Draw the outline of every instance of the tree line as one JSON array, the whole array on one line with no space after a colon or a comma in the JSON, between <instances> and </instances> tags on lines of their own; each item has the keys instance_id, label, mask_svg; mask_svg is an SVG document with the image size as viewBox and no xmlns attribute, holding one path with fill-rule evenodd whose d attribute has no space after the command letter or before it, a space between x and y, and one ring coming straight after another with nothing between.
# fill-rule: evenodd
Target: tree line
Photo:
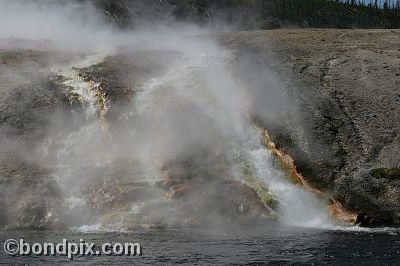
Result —
<instances>
[{"instance_id":1,"label":"tree line","mask_svg":"<svg viewBox=\"0 0 400 266\"><path fill-rule=\"evenodd\" d=\"M292 25L306 27L330 27L347 28L351 27L372 28L400 28L400 0L196 0L192 0L192 4L210 10L209 13L213 13L213 8L219 10L226 10L225 14L229 14L230 20L243 20L249 23L255 21L256 17L260 15L260 19L268 21L276 19L276 23L283 27Z\"/></svg>"},{"instance_id":2,"label":"tree line","mask_svg":"<svg viewBox=\"0 0 400 266\"><path fill-rule=\"evenodd\" d=\"M344 0L346 1L335 0L262 0L261 5L262 15L264 18L273 17L280 19L283 24L297 24L312 27L337 27L342 28L353 27L376 28L400 28L400 0L376 0L373 2L362 0Z\"/></svg>"},{"instance_id":3,"label":"tree line","mask_svg":"<svg viewBox=\"0 0 400 266\"><path fill-rule=\"evenodd\" d=\"M253 29L298 26L303 27L366 28L400 28L400 0L112 0L94 0L113 20L117 19L121 21L119 24L129 23L143 17L155 18L166 12L171 12L180 20L186 20L207 23L211 21L225 21L244 29Z\"/></svg>"}]
</instances>

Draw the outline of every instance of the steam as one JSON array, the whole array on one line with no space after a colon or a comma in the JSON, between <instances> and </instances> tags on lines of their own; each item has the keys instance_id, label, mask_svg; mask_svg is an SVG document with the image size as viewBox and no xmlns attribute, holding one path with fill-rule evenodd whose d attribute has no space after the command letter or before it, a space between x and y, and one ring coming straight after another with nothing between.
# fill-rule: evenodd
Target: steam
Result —
<instances>
[{"instance_id":1,"label":"steam","mask_svg":"<svg viewBox=\"0 0 400 266\"><path fill-rule=\"evenodd\" d=\"M111 186L125 194L127 186L142 186L146 193L137 200L128 203L129 208L109 207L113 212L111 219L113 225L126 227L129 219L141 224L154 220L172 225L176 216L187 218L185 209L179 204L166 199L163 193L153 185L163 178L160 172L164 165L175 165L190 160L189 174L200 184L197 188L205 192L194 194L189 203L203 200L215 192L214 181L221 176L244 182L243 167L249 167L253 175L263 181L279 202L282 220L293 225L319 225L329 222L322 205L311 195L287 181L284 173L277 168L270 153L261 145L260 137L248 117L257 108L251 100L255 89L249 87L231 70L235 55L212 39L209 30L191 25L172 23L168 26L144 27L137 31L121 32L112 27L90 2L26 1L0 0L0 37L14 48L22 38L29 45L50 48L72 56L66 62L57 60L49 62L51 76L59 78L66 91L76 96L82 108L75 110L80 117L71 124L60 122L60 116L50 116L51 126L41 144L40 159L35 160L43 167L53 166L53 175L63 192L65 213L74 225L102 222L103 216L87 211L100 203L100 195L107 205L114 197ZM100 84L91 83L80 76L77 70L107 61L107 56L117 56L122 52L124 60L135 66L134 70L125 69L125 76L119 79L132 79L136 84L128 89L132 92L132 97L122 104L110 103L115 106L106 122L100 118L95 97ZM263 91L263 97L275 97ZM274 98L266 98L266 102L273 103ZM272 75L270 81L279 87ZM244 71L252 71L253 66ZM275 113L272 106L270 114ZM250 73L241 73L244 77ZM222 158L221 163L215 158Z\"/></svg>"}]
</instances>

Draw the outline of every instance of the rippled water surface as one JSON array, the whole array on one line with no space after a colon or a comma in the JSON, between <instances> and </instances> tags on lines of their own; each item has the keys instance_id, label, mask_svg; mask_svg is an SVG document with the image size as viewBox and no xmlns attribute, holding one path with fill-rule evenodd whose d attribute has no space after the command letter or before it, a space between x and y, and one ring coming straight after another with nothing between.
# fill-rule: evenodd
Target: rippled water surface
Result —
<instances>
[{"instance_id":1,"label":"rippled water surface","mask_svg":"<svg viewBox=\"0 0 400 266\"><path fill-rule=\"evenodd\" d=\"M78 241L82 239L100 245L107 242L139 242L143 249L143 255L140 257L110 256L75 257L72 262L62 256L24 257L12 257L1 251L1 264L53 265L57 263L77 265L88 264L107 265L114 264L159 265L174 264L201 265L222 264L237 265L250 264L255 265L270 264L274 265L287 264L327 264L356 265L366 264L385 265L395 265L400 263L400 242L399 231L388 229L370 230L354 228L350 230L328 229L271 228L267 229L226 233L219 230L215 232L208 232L196 230L148 230L136 232L80 232L72 231L55 233L47 232L1 232L1 247L6 239L11 238L17 239L24 237L27 242L57 242L65 238L71 241Z\"/></svg>"}]
</instances>

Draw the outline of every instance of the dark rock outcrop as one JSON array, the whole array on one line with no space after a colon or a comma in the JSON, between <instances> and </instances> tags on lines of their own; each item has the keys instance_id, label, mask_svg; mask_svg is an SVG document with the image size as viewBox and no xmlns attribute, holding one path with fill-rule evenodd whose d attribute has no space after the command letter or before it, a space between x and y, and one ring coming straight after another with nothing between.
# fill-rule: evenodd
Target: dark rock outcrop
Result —
<instances>
[{"instance_id":1,"label":"dark rock outcrop","mask_svg":"<svg viewBox=\"0 0 400 266\"><path fill-rule=\"evenodd\" d=\"M263 202L262 198L250 187L246 184L238 180L233 179L230 175L228 169L227 161L222 154L216 155L213 152L194 155L199 156L204 159L187 157L186 159L170 161L164 164L162 168L162 172L166 179L157 183L161 189L165 190L168 196L172 199L184 201L191 208L187 210L187 215L203 224L214 219L224 219L230 223L248 223L271 222L274 218L274 212L271 202Z\"/></svg>"}]
</instances>

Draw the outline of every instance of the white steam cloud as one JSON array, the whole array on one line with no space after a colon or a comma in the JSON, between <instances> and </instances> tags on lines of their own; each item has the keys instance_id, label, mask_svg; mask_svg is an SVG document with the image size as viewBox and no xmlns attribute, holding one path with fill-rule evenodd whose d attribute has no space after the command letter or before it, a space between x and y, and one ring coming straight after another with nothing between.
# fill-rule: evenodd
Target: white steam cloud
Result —
<instances>
[{"instance_id":1,"label":"white steam cloud","mask_svg":"<svg viewBox=\"0 0 400 266\"><path fill-rule=\"evenodd\" d=\"M111 77L130 84L132 95L128 102L111 102L112 115L102 119L93 109L83 121L70 123L53 116L52 126L40 142L40 159L34 159L44 167L55 164L54 175L61 187L67 204L73 210L67 215L80 222L93 221L91 217L83 217L89 200L96 207L110 192L108 187L116 183L115 190L123 190L122 185L156 181L162 178L159 166L191 159L189 168L172 169L179 175L184 176L181 171L197 171L191 178L205 178L198 181L199 187L204 193L194 193L195 203L200 202L216 192L211 179L227 176L235 180L243 178L243 164L252 169L255 174L271 188L286 209L282 213L284 219L297 220L304 224L312 223L318 215L321 224L327 222L323 208L313 196L282 180L283 174L277 180L271 154L262 147L257 133L249 120L249 110L255 111L249 96L257 90L241 82L241 77L232 71L232 63L235 58L234 54L211 38L208 30L191 25L173 23L168 26L144 27L136 31L119 31L106 22L106 18L90 2L30 1L0 0L0 42L16 48L22 41L27 45L49 47L67 54L74 52L68 64L49 62L54 75L62 76L62 84L72 87L83 105L88 102L87 97L92 97L92 103L99 102L89 92L96 86L81 79L72 67L82 68L103 62L107 56L115 56L123 61L117 64L126 64L121 71L124 76ZM159 202L162 195L154 195L150 192L138 203L129 205L130 209L119 210L119 222L124 221L123 217L145 214L163 222L172 223L177 206L164 207L170 202ZM97 180L103 181L106 186L99 189L104 194L83 195L82 187ZM259 78L251 75L259 67L247 62L243 76ZM261 80L252 80L252 84L259 84L271 76L272 86L280 87L268 70ZM118 175L121 180L109 181L105 177ZM264 107L268 116L274 115L274 110ZM107 58L105 69L115 67ZM264 92L257 94L265 97L275 95ZM266 98L266 103L274 103L274 98ZM117 172L113 165L122 161ZM83 53L85 56L76 56L75 52Z\"/></svg>"}]
</instances>

